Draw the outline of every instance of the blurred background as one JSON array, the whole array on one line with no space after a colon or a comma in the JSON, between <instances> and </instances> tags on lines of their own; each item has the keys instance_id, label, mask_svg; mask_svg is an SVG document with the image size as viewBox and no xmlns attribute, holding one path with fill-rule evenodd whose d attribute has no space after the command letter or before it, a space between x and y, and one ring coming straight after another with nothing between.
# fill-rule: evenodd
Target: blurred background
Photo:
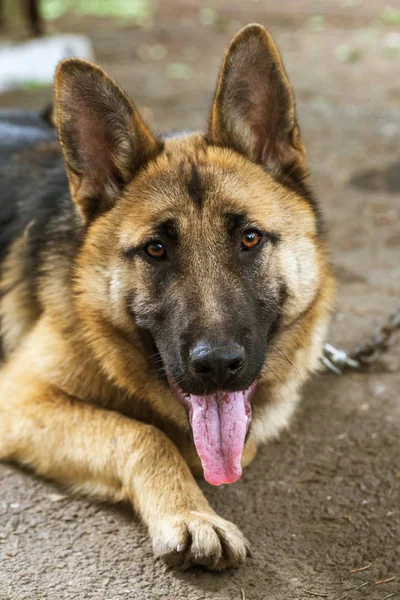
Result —
<instances>
[{"instance_id":1,"label":"blurred background","mask_svg":"<svg viewBox=\"0 0 400 600\"><path fill-rule=\"evenodd\" d=\"M57 60L70 54L91 57L124 87L155 131L204 128L224 50L235 32L248 22L259 22L269 29L281 52L297 101L299 120L308 153L313 186L326 217L328 241L339 286L329 340L346 349L368 336L400 300L400 1L373 0L40 0L37 15L28 0L2 0L0 43L0 107L41 110L52 100L52 75ZM284 600L320 596L332 600L363 597L373 600L399 594L400 534L399 496L400 382L400 352L395 347L367 374L357 373L341 378L326 374L306 388L303 406L291 431L262 452L240 482L222 491L202 485L217 511L238 524L252 542L255 556L245 569L218 577L202 574L170 574L154 561L144 529L132 525L131 516L59 495L54 487L2 466L3 486L0 501L0 550L6 569L0 571L0 598L28 598L193 599L259 599ZM350 569L372 564L370 571L350 576ZM373 582L393 577L383 588ZM351 589L366 584L353 596Z\"/></svg>"}]
</instances>

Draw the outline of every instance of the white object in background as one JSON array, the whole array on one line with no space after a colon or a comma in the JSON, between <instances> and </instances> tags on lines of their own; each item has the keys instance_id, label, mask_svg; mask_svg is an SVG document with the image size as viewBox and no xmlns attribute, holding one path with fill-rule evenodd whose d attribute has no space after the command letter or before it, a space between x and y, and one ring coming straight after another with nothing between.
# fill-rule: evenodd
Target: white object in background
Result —
<instances>
[{"instance_id":1,"label":"white object in background","mask_svg":"<svg viewBox=\"0 0 400 600\"><path fill-rule=\"evenodd\" d=\"M59 61L65 58L72 57L84 58L90 60L94 60L94 54L91 42L86 36L70 34L64 34L51 37L44 37L20 44L0 47L0 92L10 89L23 86L24 84L49 85L53 83L55 69Z\"/></svg>"}]
</instances>

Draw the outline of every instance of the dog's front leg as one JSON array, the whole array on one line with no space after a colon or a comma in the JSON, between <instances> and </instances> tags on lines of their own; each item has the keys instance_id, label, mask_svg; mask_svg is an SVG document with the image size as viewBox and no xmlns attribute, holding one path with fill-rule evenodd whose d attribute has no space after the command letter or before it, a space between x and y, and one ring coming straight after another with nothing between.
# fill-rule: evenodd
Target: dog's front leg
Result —
<instances>
[{"instance_id":1,"label":"dog's front leg","mask_svg":"<svg viewBox=\"0 0 400 600\"><path fill-rule=\"evenodd\" d=\"M200 564L216 570L240 564L246 558L247 542L235 525L218 517L209 505L195 481L187 465L171 440L156 428L103 409L77 401L40 381L30 379L26 375L20 380L2 379L0 386L0 458L17 461L33 468L36 473L71 485L74 489L113 501L130 500L149 529L156 555L161 556L171 565L186 567L192 564Z\"/></svg>"}]
</instances>

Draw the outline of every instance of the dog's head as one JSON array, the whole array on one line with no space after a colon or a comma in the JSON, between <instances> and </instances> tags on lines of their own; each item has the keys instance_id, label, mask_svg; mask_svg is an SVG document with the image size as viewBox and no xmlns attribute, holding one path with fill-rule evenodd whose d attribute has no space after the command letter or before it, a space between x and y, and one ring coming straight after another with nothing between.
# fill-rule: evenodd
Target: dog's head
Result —
<instances>
[{"instance_id":1,"label":"dog's head","mask_svg":"<svg viewBox=\"0 0 400 600\"><path fill-rule=\"evenodd\" d=\"M196 447L202 460L207 480L215 484L237 480L240 475L240 458L251 417L250 397L263 370L270 342L278 330L299 317L315 296L319 279L318 253L319 219L305 183L306 159L296 119L293 95L276 46L264 28L253 24L240 31L227 51L218 83L207 132L160 139L152 135L127 97L99 68L80 60L66 60L59 66L56 79L57 119L72 196L82 217L86 233L78 279L80 307L98 349L100 331L103 338L101 361L113 361L122 353L137 366L125 368L138 377L138 350L176 393L189 412Z\"/></svg>"}]
</instances>

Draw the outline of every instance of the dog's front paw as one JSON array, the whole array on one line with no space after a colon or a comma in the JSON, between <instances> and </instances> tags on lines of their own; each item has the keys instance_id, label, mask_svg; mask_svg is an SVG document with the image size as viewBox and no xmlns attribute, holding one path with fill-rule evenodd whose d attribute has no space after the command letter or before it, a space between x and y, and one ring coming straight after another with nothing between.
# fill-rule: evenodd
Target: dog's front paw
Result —
<instances>
[{"instance_id":1,"label":"dog's front paw","mask_svg":"<svg viewBox=\"0 0 400 600\"><path fill-rule=\"evenodd\" d=\"M183 515L166 518L158 522L153 541L155 555L162 558L168 565L185 569L194 565L206 567L212 570L221 570L231 567L235 567L244 562L249 552L249 543L237 527L233 524L212 513L191 511Z\"/></svg>"}]
</instances>

